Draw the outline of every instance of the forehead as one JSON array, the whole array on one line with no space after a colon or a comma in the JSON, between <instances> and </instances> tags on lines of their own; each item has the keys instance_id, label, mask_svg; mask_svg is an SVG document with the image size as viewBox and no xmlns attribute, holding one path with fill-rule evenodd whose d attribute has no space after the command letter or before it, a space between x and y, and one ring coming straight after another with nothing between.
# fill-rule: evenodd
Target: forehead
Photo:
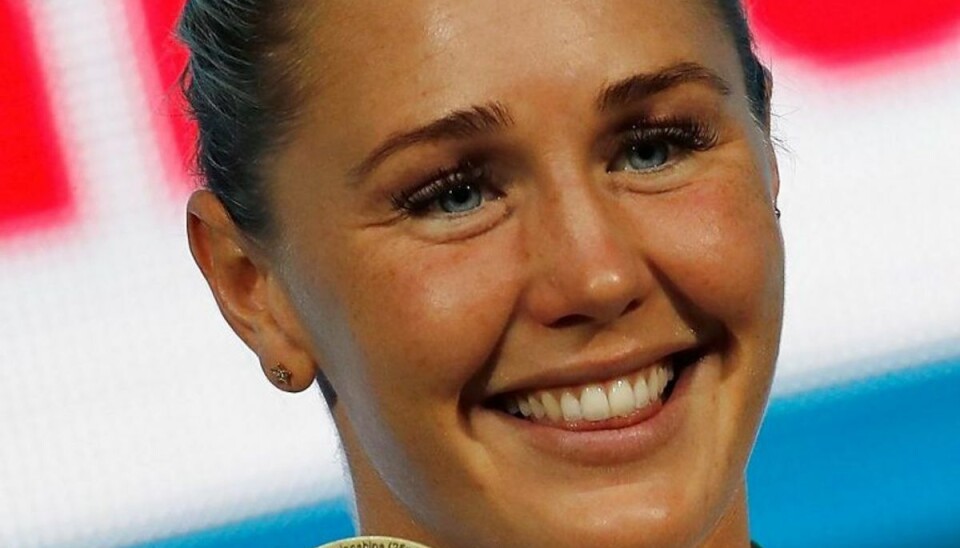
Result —
<instances>
[{"instance_id":1,"label":"forehead","mask_svg":"<svg viewBox=\"0 0 960 548\"><path fill-rule=\"evenodd\" d=\"M577 61L614 63L618 61L610 46L639 47L638 56L691 55L717 49L717 40L724 40L721 24L704 0L325 0L315 4L314 24L308 29L309 39L323 51L325 68L333 72L324 81L329 84L345 76L379 76L378 82L400 76L418 76L432 69L434 79L446 76L451 80L467 76L490 75L498 69L514 72L516 68L533 69L531 61L546 69L575 68ZM556 66L557 61L569 67Z\"/></svg>"},{"instance_id":2,"label":"forehead","mask_svg":"<svg viewBox=\"0 0 960 548\"><path fill-rule=\"evenodd\" d=\"M343 138L354 132L363 140L376 139L395 128L422 122L465 106L498 101L513 107L534 101L545 106L553 100L563 103L592 99L603 85L637 73L653 71L675 63L692 61L708 66L739 87L739 65L731 41L723 25L704 0L329 0L317 3L312 23L300 33L307 41L306 66L318 88L306 110L319 118L317 126L336 127Z\"/></svg>"}]
</instances>

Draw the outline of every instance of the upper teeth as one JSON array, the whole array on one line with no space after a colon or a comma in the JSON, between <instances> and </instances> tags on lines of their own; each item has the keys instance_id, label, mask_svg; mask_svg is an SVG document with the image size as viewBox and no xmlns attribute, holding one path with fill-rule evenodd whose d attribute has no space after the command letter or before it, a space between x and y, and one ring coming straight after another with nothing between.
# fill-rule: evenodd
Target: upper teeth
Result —
<instances>
[{"instance_id":1,"label":"upper teeth","mask_svg":"<svg viewBox=\"0 0 960 548\"><path fill-rule=\"evenodd\" d=\"M656 364L636 373L599 384L590 384L582 386L548 390L540 390L524 394L518 394L508 398L506 406L508 412L536 419L548 419L552 421L600 421L619 416L626 416L660 399L666 386L675 375L671 364Z\"/></svg>"}]
</instances>

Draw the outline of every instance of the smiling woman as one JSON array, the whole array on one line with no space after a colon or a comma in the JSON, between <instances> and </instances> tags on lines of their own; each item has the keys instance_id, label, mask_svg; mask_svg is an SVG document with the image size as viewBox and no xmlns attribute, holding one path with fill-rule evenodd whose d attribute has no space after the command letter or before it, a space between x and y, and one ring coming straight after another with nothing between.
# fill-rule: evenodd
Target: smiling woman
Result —
<instances>
[{"instance_id":1,"label":"smiling woman","mask_svg":"<svg viewBox=\"0 0 960 548\"><path fill-rule=\"evenodd\" d=\"M191 52L185 89L199 123L199 162L207 185L189 201L190 246L229 324L259 357L267 377L282 390L301 391L318 379L333 413L350 466L362 533L405 538L438 548L488 546L748 546L744 470L764 408L778 350L783 299L783 247L775 212L778 178L769 135L767 74L755 58L740 6L729 0L565 0L448 0L275 2L190 0L179 29Z\"/></svg>"}]
</instances>

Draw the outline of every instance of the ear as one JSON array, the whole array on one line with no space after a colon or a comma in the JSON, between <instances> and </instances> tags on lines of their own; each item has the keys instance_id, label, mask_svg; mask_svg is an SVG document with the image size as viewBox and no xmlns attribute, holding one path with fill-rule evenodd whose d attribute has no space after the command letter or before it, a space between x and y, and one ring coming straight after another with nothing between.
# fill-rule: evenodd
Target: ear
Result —
<instances>
[{"instance_id":1,"label":"ear","mask_svg":"<svg viewBox=\"0 0 960 548\"><path fill-rule=\"evenodd\" d=\"M187 208L187 232L192 255L207 281L222 314L232 329L258 356L264 373L273 384L284 391L300 392L312 384L316 374L316 364L306 336L267 254L260 245L236 227L218 198L209 190L197 190L190 198Z\"/></svg>"}]
</instances>

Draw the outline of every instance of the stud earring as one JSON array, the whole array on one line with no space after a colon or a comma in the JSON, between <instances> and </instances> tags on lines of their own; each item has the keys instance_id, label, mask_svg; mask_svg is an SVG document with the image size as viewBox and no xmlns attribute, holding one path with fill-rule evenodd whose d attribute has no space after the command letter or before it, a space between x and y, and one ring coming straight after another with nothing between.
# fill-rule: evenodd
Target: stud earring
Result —
<instances>
[{"instance_id":1,"label":"stud earring","mask_svg":"<svg viewBox=\"0 0 960 548\"><path fill-rule=\"evenodd\" d=\"M781 215L781 212L777 206L775 206L774 210L776 218L779 219L780 219Z\"/></svg>"},{"instance_id":2,"label":"stud earring","mask_svg":"<svg viewBox=\"0 0 960 548\"><path fill-rule=\"evenodd\" d=\"M277 365L270 369L270 372L278 384L285 386L289 386L292 377L292 373L288 370L281 364L278 363Z\"/></svg>"}]
</instances>

